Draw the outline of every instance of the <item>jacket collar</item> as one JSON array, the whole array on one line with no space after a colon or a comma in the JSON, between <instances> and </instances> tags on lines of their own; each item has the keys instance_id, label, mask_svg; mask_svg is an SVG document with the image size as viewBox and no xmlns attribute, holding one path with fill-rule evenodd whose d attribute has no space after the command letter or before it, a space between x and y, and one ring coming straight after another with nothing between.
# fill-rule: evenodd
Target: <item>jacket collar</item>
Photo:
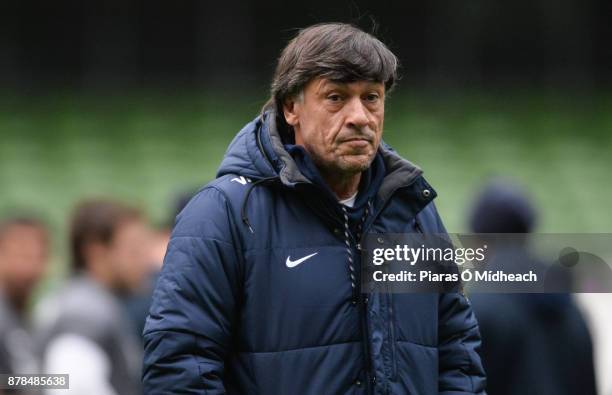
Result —
<instances>
[{"instance_id":1,"label":"jacket collar","mask_svg":"<svg viewBox=\"0 0 612 395\"><path fill-rule=\"evenodd\" d=\"M262 143L260 147L265 155L278 171L278 176L284 185L293 186L297 183L312 183L302 173L294 160L285 148L279 131L277 127L276 112L268 111L261 116L262 126L259 131L260 135L258 136ZM387 201L395 191L401 188L409 187L416 184L424 184L416 181L421 180L423 171L416 165L398 155L392 148L382 141L378 151L383 160L386 171L384 178L377 194L380 199ZM421 193L427 202L435 197L435 191L425 182L426 186L418 185L419 193L428 188L428 193Z\"/></svg>"}]
</instances>

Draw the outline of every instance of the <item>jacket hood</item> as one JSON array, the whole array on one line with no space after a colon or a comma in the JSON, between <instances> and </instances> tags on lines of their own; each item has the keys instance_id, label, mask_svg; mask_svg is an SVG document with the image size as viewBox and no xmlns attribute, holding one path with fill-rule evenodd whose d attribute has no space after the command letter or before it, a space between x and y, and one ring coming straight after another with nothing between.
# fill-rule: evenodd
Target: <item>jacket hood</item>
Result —
<instances>
[{"instance_id":1,"label":"jacket hood","mask_svg":"<svg viewBox=\"0 0 612 395\"><path fill-rule=\"evenodd\" d=\"M230 144L225 154L217 173L217 178L229 174L236 174L256 180L271 178L278 178L285 186L293 186L298 183L312 183L309 179L302 174L294 160L285 148L279 131L276 126L276 117L273 111L268 111L247 124L236 136ZM378 194L382 198L386 200L397 188L412 184L422 174L422 170L414 164L402 158L390 147L382 141L378 151L382 157L385 165L386 173Z\"/></svg>"},{"instance_id":2,"label":"jacket hood","mask_svg":"<svg viewBox=\"0 0 612 395\"><path fill-rule=\"evenodd\" d=\"M228 174L235 174L255 179L272 177L279 174L271 161L262 150L261 135L261 130L263 125L262 116L259 116L244 126L242 130L235 136L225 152L224 157L217 172L217 177L221 177Z\"/></svg>"}]
</instances>

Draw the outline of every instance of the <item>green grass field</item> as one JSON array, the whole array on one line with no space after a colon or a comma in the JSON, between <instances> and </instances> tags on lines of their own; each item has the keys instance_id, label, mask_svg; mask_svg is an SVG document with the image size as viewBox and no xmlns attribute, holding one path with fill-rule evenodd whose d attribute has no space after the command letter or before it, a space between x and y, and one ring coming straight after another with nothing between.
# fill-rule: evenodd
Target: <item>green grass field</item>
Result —
<instances>
[{"instance_id":1,"label":"green grass field","mask_svg":"<svg viewBox=\"0 0 612 395\"><path fill-rule=\"evenodd\" d=\"M54 232L57 259L63 259L67 216L76 202L85 197L110 196L126 199L143 207L155 222L165 220L173 197L178 192L200 186L212 178L227 146L236 132L257 113L263 100L233 100L229 97L217 98L190 95L172 96L143 94L127 98L111 97L105 99L71 95L48 96L36 99L4 100L0 110L0 214L31 207L46 217ZM426 176L439 193L437 203L449 231L466 231L465 220L470 202L488 176L511 176L530 190L541 212L540 232L612 232L612 154L612 96L546 95L511 94L506 96L488 93L435 96L431 93L397 94L388 101L384 139L404 156L422 167Z\"/></svg>"}]
</instances>

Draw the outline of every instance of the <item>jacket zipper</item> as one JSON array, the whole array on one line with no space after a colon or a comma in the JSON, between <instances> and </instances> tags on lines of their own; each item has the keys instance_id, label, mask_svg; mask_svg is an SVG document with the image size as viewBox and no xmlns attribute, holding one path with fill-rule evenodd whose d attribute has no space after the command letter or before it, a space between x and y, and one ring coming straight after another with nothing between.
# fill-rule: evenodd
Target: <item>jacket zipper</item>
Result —
<instances>
[{"instance_id":1,"label":"jacket zipper","mask_svg":"<svg viewBox=\"0 0 612 395\"><path fill-rule=\"evenodd\" d=\"M364 303L364 298L360 297L358 305L362 330L362 345L365 362L366 390L366 394L372 394L372 384L374 383L371 374L372 374L371 369L372 370L370 357L369 342L369 334L367 322L367 304ZM375 374L374 377L375 380Z\"/></svg>"},{"instance_id":2,"label":"jacket zipper","mask_svg":"<svg viewBox=\"0 0 612 395\"><path fill-rule=\"evenodd\" d=\"M366 394L371 395L373 392L373 387L376 381L376 375L372 375L372 366L371 364L369 334L367 313L368 305L365 297L358 293L358 305L362 336L362 344L365 366L366 386L365 384ZM361 239L356 240L351 233L349 235L357 251L355 256L359 255L359 271L362 272L361 251L361 247L364 233L362 232ZM361 283L361 272L360 274L359 287ZM365 223L363 227L365 230Z\"/></svg>"},{"instance_id":3,"label":"jacket zipper","mask_svg":"<svg viewBox=\"0 0 612 395\"><path fill-rule=\"evenodd\" d=\"M389 306L388 308L389 312L390 343L392 363L392 370L391 381L395 381L397 374L397 357L395 331L395 320L393 306L393 296L392 292L387 294Z\"/></svg>"},{"instance_id":4,"label":"jacket zipper","mask_svg":"<svg viewBox=\"0 0 612 395\"><path fill-rule=\"evenodd\" d=\"M395 319L393 305L394 299L392 293L388 292L386 296L387 296L389 319L388 328L389 326L390 343L392 364L391 381L395 381L397 377L397 352L395 332ZM372 216L367 227L364 224L364 229L361 237L360 243L364 243L364 238L371 225L372 225L378 215L383 209L386 204L386 201ZM414 220L415 232L423 234L423 231L415 215ZM369 353L368 355L368 362L369 360Z\"/></svg>"},{"instance_id":5,"label":"jacket zipper","mask_svg":"<svg viewBox=\"0 0 612 395\"><path fill-rule=\"evenodd\" d=\"M391 342L392 358L392 375L391 380L395 381L397 374L397 352L395 332L395 319L393 305L394 299L393 294L389 292L387 295L388 299L389 307L389 325ZM423 234L423 231L415 215L414 219L415 229L417 233Z\"/></svg>"}]
</instances>

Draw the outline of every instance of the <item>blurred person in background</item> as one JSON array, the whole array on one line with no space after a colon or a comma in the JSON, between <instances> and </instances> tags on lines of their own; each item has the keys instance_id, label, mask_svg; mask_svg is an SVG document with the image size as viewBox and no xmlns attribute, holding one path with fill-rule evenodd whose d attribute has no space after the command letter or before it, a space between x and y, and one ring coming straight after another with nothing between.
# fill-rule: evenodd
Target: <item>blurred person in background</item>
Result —
<instances>
[{"instance_id":1,"label":"blurred person in background","mask_svg":"<svg viewBox=\"0 0 612 395\"><path fill-rule=\"evenodd\" d=\"M174 200L170 214L164 223L157 227L151 230L150 235L151 239L148 258L149 268L145 276L142 287L134 293L126 296L124 304L132 321L137 336L142 342L142 335L146 318L148 314L154 288L159 276L159 274L170 238L170 236L176 217L186 205L194 194L194 191L179 193Z\"/></svg>"},{"instance_id":2,"label":"blurred person in background","mask_svg":"<svg viewBox=\"0 0 612 395\"><path fill-rule=\"evenodd\" d=\"M175 224L176 218L183 209L195 194L195 189L191 190L185 190L175 195L166 220L155 229L152 233L153 242L150 251L150 260L153 266L161 269L163 261L170 238L172 230Z\"/></svg>"},{"instance_id":3,"label":"blurred person in background","mask_svg":"<svg viewBox=\"0 0 612 395\"><path fill-rule=\"evenodd\" d=\"M0 374L14 374L37 373L39 368L31 336L28 317L28 308L33 292L45 273L47 266L49 254L49 239L46 227L41 220L32 216L23 216L0 220Z\"/></svg>"},{"instance_id":4,"label":"blurred person in background","mask_svg":"<svg viewBox=\"0 0 612 395\"><path fill-rule=\"evenodd\" d=\"M123 303L124 298L141 290L150 265L148 261L149 230L142 214L136 209L115 201L95 200L82 203L76 209L71 222L70 236L73 276L64 286L37 307L37 321L42 350L43 371L49 373L58 372L70 374L70 394L97 395L108 395L115 394L128 395L140 393L139 379L140 375L141 347L132 322Z\"/></svg>"},{"instance_id":5,"label":"blurred person in background","mask_svg":"<svg viewBox=\"0 0 612 395\"><path fill-rule=\"evenodd\" d=\"M490 395L591 395L596 393L593 354L590 334L580 311L568 293L542 294L519 293L513 294L474 293L469 296L481 329L483 363L487 373L487 390ZM527 235L533 231L537 217L536 209L521 188L506 180L495 180L486 185L475 201L469 221L471 231L475 233L507 233ZM537 263L528 250L526 236L524 242L511 245L516 249L506 256L514 261L502 263L509 269L512 264L523 265L527 259L531 261L530 267L536 267Z\"/></svg>"}]
</instances>

